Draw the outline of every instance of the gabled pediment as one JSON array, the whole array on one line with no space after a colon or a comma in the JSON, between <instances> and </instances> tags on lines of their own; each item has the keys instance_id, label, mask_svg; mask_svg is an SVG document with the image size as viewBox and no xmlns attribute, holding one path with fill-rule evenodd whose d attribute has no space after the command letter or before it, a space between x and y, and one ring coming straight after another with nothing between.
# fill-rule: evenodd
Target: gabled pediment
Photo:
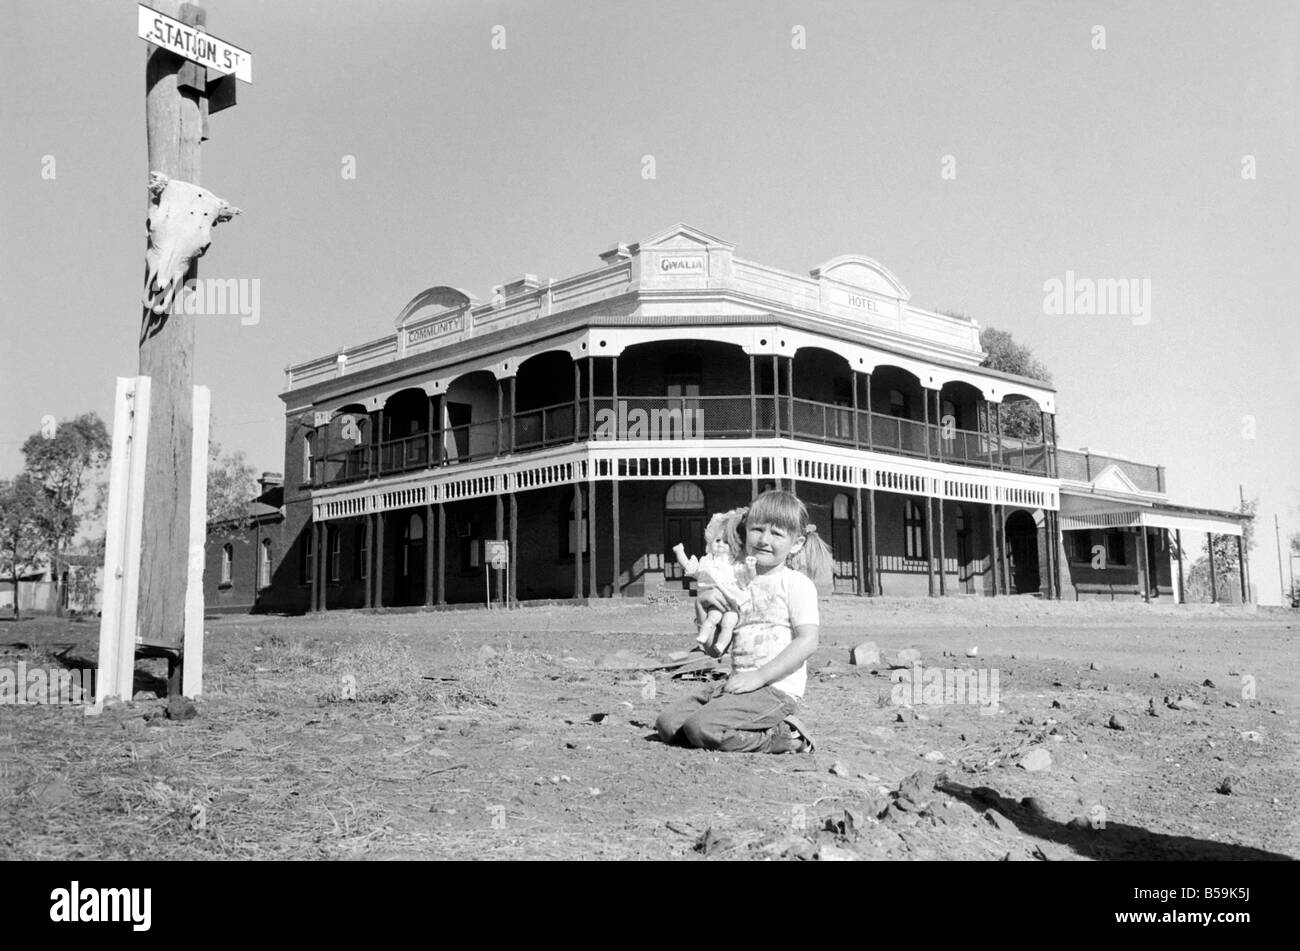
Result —
<instances>
[{"instance_id":1,"label":"gabled pediment","mask_svg":"<svg viewBox=\"0 0 1300 951\"><path fill-rule=\"evenodd\" d=\"M1117 465L1112 464L1103 469L1090 483L1097 489L1104 491L1128 493L1137 493L1142 492Z\"/></svg>"},{"instance_id":2,"label":"gabled pediment","mask_svg":"<svg viewBox=\"0 0 1300 951\"><path fill-rule=\"evenodd\" d=\"M441 313L456 312L477 304L479 300L469 292L452 286L443 285L429 288L416 295L401 311L395 322L395 328L400 329L413 320L436 316Z\"/></svg>"},{"instance_id":3,"label":"gabled pediment","mask_svg":"<svg viewBox=\"0 0 1300 951\"><path fill-rule=\"evenodd\" d=\"M905 301L910 298L910 293L886 267L872 259L859 255L845 255L834 258L809 272L814 279L826 278L847 285Z\"/></svg>"},{"instance_id":4,"label":"gabled pediment","mask_svg":"<svg viewBox=\"0 0 1300 951\"><path fill-rule=\"evenodd\" d=\"M639 246L642 249L669 250L715 248L723 248L734 251L734 245L718 237L679 222L671 228L648 240L641 242Z\"/></svg>"}]
</instances>

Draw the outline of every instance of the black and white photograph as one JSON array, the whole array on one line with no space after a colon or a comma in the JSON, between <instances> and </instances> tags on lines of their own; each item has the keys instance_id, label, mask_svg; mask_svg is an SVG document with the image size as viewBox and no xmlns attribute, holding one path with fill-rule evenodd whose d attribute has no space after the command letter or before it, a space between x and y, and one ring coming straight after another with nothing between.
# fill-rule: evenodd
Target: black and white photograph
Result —
<instances>
[{"instance_id":1,"label":"black and white photograph","mask_svg":"<svg viewBox=\"0 0 1300 951\"><path fill-rule=\"evenodd\" d=\"M1178 872L1181 863L1263 863L1300 858L1299 471L1296 296L1300 275L1300 4L1293 2L719 1L16 1L5 4L0 69L0 860L25 863L141 863L163 886L168 864L273 862L1169 862L1157 876L1110 871L1086 921L1115 933L1147 922L1243 937L1253 910L1244 878ZM44 921L150 931L149 899L83 872L28 910ZM1020 871L1027 888L1051 888L1063 871Z\"/></svg>"}]
</instances>

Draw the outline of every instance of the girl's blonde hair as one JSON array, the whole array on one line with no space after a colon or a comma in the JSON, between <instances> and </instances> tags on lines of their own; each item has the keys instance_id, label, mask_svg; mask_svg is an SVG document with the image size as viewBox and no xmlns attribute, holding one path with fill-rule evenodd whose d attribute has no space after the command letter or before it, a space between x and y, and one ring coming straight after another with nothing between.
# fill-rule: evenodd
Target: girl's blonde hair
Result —
<instances>
[{"instance_id":1,"label":"girl's blonde hair","mask_svg":"<svg viewBox=\"0 0 1300 951\"><path fill-rule=\"evenodd\" d=\"M774 489L761 494L751 503L746 520L757 524L770 524L781 528L793 536L803 536L805 540L801 549L789 556L788 563L790 567L803 573L813 581L819 593L829 595L833 586L833 556L830 548L817 532L815 524L811 523L806 506L797 496L786 490Z\"/></svg>"}]
</instances>

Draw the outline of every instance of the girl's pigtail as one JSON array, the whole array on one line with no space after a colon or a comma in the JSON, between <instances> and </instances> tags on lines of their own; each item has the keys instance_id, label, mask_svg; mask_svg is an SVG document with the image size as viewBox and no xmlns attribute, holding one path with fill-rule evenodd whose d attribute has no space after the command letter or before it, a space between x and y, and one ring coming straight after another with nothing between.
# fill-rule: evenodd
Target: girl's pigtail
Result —
<instances>
[{"instance_id":1,"label":"girl's pigtail","mask_svg":"<svg viewBox=\"0 0 1300 951\"><path fill-rule=\"evenodd\" d=\"M805 542L800 551L791 558L791 567L803 573L813 581L820 597L828 597L833 593L834 561L831 549L816 531L816 526L810 523L805 529Z\"/></svg>"}]
</instances>

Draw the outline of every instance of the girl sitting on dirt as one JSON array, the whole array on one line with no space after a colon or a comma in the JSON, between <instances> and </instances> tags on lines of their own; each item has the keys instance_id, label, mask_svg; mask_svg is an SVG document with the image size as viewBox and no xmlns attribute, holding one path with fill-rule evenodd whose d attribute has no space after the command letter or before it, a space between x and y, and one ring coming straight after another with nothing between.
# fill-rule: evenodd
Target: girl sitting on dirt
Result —
<instances>
[{"instance_id":1,"label":"girl sitting on dirt","mask_svg":"<svg viewBox=\"0 0 1300 951\"><path fill-rule=\"evenodd\" d=\"M804 504L791 492L773 489L760 495L751 505L745 521L745 554L753 558L756 575L738 602L717 587L705 595L712 607L740 614L732 638L733 672L726 681L669 705L659 716L655 726L663 741L725 752L811 752L813 741L795 715L806 688L806 661L817 648L819 624L818 587L828 587L832 566L831 551L816 533Z\"/></svg>"}]
</instances>

